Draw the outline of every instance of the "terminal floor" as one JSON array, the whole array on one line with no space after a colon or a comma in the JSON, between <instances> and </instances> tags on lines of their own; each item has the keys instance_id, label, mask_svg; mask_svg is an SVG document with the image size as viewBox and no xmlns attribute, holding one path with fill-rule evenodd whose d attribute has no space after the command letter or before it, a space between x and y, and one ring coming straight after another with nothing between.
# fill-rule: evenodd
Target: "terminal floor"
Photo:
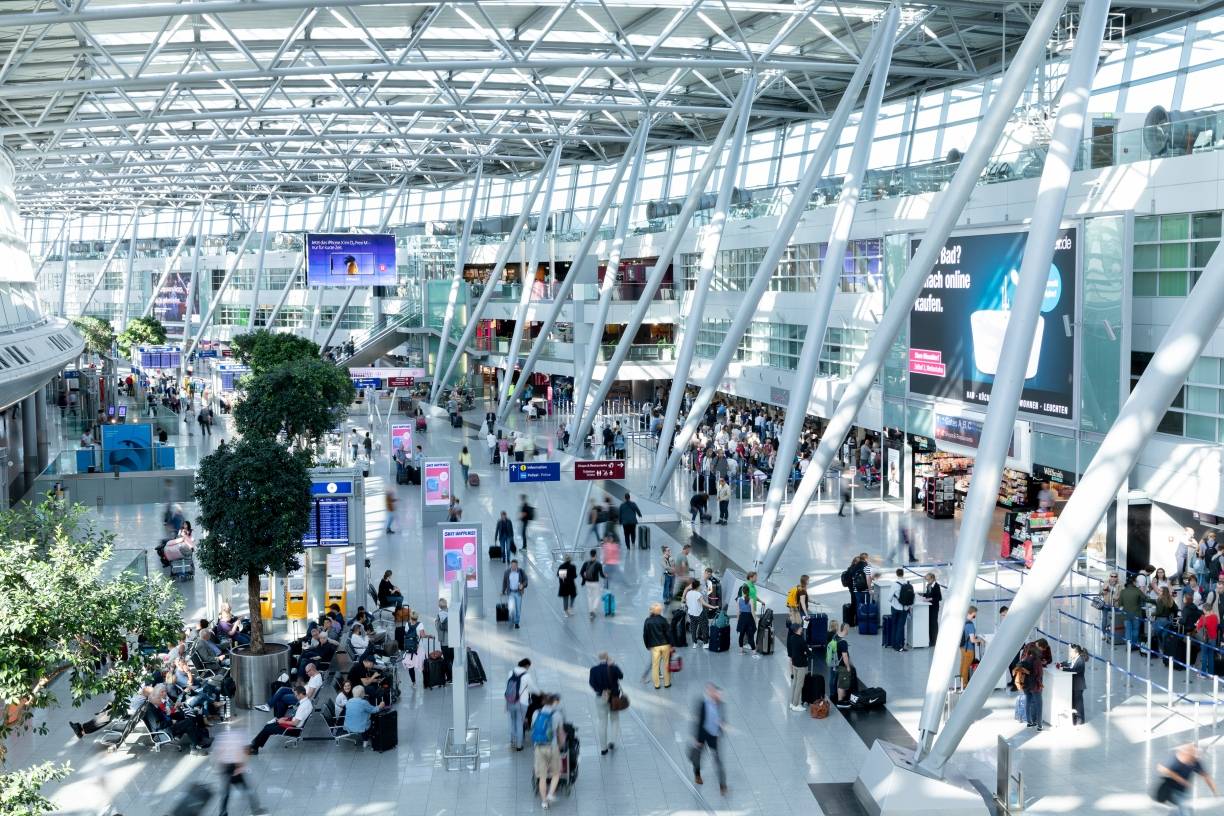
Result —
<instances>
[{"instance_id":1,"label":"terminal floor","mask_svg":"<svg viewBox=\"0 0 1224 816\"><path fill-rule=\"evenodd\" d=\"M530 786L531 752L509 752L502 691L509 668L527 656L542 687L561 693L566 716L576 723L583 748L576 789L553 809L559 813L621 814L822 812L814 791L853 780L875 734L915 738L931 651L884 652L877 638L851 633L852 656L866 684L886 687L889 712L869 723L835 715L821 722L789 710L784 643L766 659L686 648L684 668L670 690L656 691L640 682L646 659L640 625L661 584L658 549L662 543L692 539L699 560L718 566L751 564L760 505L733 503L732 524L692 530L687 520L655 523L651 551L627 551L614 583L619 613L613 618L564 617L555 592L553 546L574 536L584 486L571 481L520 488L486 465L483 434L473 426L480 413L472 412L468 425L458 430L435 418L423 440L428 455L455 457L461 444L470 445L482 486L460 491L466 521L482 521L489 534L499 510L512 511L524 491L538 510L527 553L528 588L521 630L492 623L502 565L485 563L484 606L490 617L471 621L468 630L490 676L488 685L467 689L471 726L479 728L481 752L479 771L444 771L439 753L450 723L452 689L406 690L400 705L399 749L381 755L318 742L287 750L275 738L251 765L263 805L278 815L301 811L317 816L392 814L519 814L540 810ZM996 739L1015 735L1030 813L1145 813L1159 811L1148 799L1154 765L1175 745L1196 735L1185 703L1175 715L1157 706L1149 717L1138 680L1129 690L1114 680L1110 717L1103 716L1103 669L1089 677L1089 724L1077 729L1027 733L1012 719L1013 696L997 691L953 760L957 769L993 789ZM63 813L162 815L186 784L201 779L215 783L216 773L208 758L136 748L108 754L73 736L66 721L88 718L99 706L45 711L48 733L13 740L8 761L18 766L45 760L72 762L74 774L52 790ZM865 499L854 514L839 518L833 504L811 508L776 573L779 588L804 571L817 575L817 591L828 610L839 610L844 595L836 576L855 551L883 552L903 520L916 532L920 561L946 562L955 547L956 521L934 521ZM380 454L367 481L367 536L374 575L390 567L412 606L430 610L417 488L390 485L385 454ZM693 786L686 758L694 726L694 708L705 680L717 682L726 691L729 732L721 747L731 793L720 797L707 756L704 786ZM613 754L599 756L586 671L603 649L622 665L632 706L621 717L622 735ZM160 507L103 509L98 520L116 531L121 548L148 548L159 535ZM1016 573L999 577L1003 590L979 583L983 631L994 628L990 598L1005 598L1020 578ZM1212 773L1219 761L1210 709L1203 705L1199 722ZM399 534L386 537L383 493L390 488L400 497ZM191 617L203 610L203 578L182 585ZM267 715L241 711L229 727L252 735ZM646 478L634 461L624 486L644 495ZM668 503L683 509L688 499L678 476ZM1199 799L1198 812L1211 812L1219 800ZM541 441L552 436L547 420L536 425Z\"/></svg>"}]
</instances>

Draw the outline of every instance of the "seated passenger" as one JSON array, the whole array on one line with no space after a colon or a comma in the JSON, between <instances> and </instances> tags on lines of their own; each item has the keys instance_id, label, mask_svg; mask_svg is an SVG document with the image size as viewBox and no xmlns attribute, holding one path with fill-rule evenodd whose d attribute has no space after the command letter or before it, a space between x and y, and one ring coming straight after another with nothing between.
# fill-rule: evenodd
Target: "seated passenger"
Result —
<instances>
[{"instance_id":1,"label":"seated passenger","mask_svg":"<svg viewBox=\"0 0 1224 816\"><path fill-rule=\"evenodd\" d=\"M251 755L256 755L272 736L285 733L290 730L302 728L307 720L313 712L313 704L308 697L304 686L298 684L293 690L296 700L296 709L292 717L281 717L267 724L259 731L250 744L249 751Z\"/></svg>"},{"instance_id":2,"label":"seated passenger","mask_svg":"<svg viewBox=\"0 0 1224 816\"><path fill-rule=\"evenodd\" d=\"M394 607L397 609L402 607L404 599L402 591L391 582L392 570L387 570L380 582L377 593L378 603L379 607Z\"/></svg>"},{"instance_id":3,"label":"seated passenger","mask_svg":"<svg viewBox=\"0 0 1224 816\"><path fill-rule=\"evenodd\" d=\"M365 698L365 691L363 687L357 685L353 690L352 698L345 704L343 725L347 733L360 735L359 744L364 739L371 727L371 715L375 712L386 707L385 702L377 706L371 705Z\"/></svg>"},{"instance_id":4,"label":"seated passenger","mask_svg":"<svg viewBox=\"0 0 1224 816\"><path fill-rule=\"evenodd\" d=\"M194 551L194 540L192 527L189 521L184 521L177 535L164 541L155 548L163 567L170 567L170 562L190 556Z\"/></svg>"}]
</instances>

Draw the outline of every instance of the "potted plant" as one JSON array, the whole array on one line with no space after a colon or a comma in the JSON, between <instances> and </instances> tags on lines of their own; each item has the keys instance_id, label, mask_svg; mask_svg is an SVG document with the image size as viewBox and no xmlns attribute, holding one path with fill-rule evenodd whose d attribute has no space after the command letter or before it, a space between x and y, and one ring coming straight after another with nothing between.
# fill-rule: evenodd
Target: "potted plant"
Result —
<instances>
[{"instance_id":1,"label":"potted plant","mask_svg":"<svg viewBox=\"0 0 1224 816\"><path fill-rule=\"evenodd\" d=\"M355 397L355 390L346 370L313 357L275 365L242 381L243 393L233 412L235 424L244 437L277 438L282 432L290 443L303 447L314 445L323 435L343 422L349 406Z\"/></svg>"},{"instance_id":2,"label":"potted plant","mask_svg":"<svg viewBox=\"0 0 1224 816\"><path fill-rule=\"evenodd\" d=\"M270 572L287 572L300 567L299 556L304 552L303 539L308 529L310 505L309 453L292 450L270 438L250 435L233 444L222 443L216 451L202 460L198 469L194 493L200 510L199 523L206 533L197 550L200 563L215 580L246 581L250 622L250 645L233 651L233 674L237 687L237 704L248 708L264 700L269 683L287 668L288 646L265 641L259 599L261 575Z\"/></svg>"}]
</instances>

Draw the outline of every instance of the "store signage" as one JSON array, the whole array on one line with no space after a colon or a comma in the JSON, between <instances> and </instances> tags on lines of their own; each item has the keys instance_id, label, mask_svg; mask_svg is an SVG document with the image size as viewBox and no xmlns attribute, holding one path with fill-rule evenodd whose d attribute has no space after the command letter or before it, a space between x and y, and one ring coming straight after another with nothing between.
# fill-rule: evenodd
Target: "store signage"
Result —
<instances>
[{"instance_id":1,"label":"store signage","mask_svg":"<svg viewBox=\"0 0 1224 816\"><path fill-rule=\"evenodd\" d=\"M479 576L480 527L463 525L441 525L443 572L443 582L447 587L462 576L466 577L466 588L473 590L479 588Z\"/></svg>"},{"instance_id":2,"label":"store signage","mask_svg":"<svg viewBox=\"0 0 1224 816\"><path fill-rule=\"evenodd\" d=\"M935 440L968 448L977 448L980 443L983 425L982 421L968 417L943 414L936 412L935 417L934 432ZM1007 457L1015 457L1015 436L1014 429L1009 444Z\"/></svg>"},{"instance_id":3,"label":"store signage","mask_svg":"<svg viewBox=\"0 0 1224 816\"><path fill-rule=\"evenodd\" d=\"M560 481L560 462L535 462L533 463L512 463L509 469L510 483L548 482L555 482Z\"/></svg>"},{"instance_id":4,"label":"store signage","mask_svg":"<svg viewBox=\"0 0 1224 816\"><path fill-rule=\"evenodd\" d=\"M397 378L401 377L419 380L426 378L425 369L408 367L352 367L348 369L350 378Z\"/></svg>"},{"instance_id":5,"label":"store signage","mask_svg":"<svg viewBox=\"0 0 1224 816\"><path fill-rule=\"evenodd\" d=\"M625 462L621 460L597 460L593 461L576 461L574 465L574 474L575 480L594 480L621 479L625 478Z\"/></svg>"},{"instance_id":6,"label":"store signage","mask_svg":"<svg viewBox=\"0 0 1224 816\"><path fill-rule=\"evenodd\" d=\"M1052 483L1071 486L1075 485L1076 481L1075 474L1069 471L1045 465L1034 463L1033 468L1033 476L1040 481L1047 481Z\"/></svg>"},{"instance_id":7,"label":"store signage","mask_svg":"<svg viewBox=\"0 0 1224 816\"><path fill-rule=\"evenodd\" d=\"M930 437L909 433L907 437L909 444L917 450L923 452L929 452L938 449L934 441Z\"/></svg>"},{"instance_id":8,"label":"store signage","mask_svg":"<svg viewBox=\"0 0 1224 816\"><path fill-rule=\"evenodd\" d=\"M451 467L449 461L424 461L423 466L423 483L424 505L429 506L448 506L452 495Z\"/></svg>"},{"instance_id":9,"label":"store signage","mask_svg":"<svg viewBox=\"0 0 1224 816\"><path fill-rule=\"evenodd\" d=\"M352 378L352 382L356 390L372 389L377 390L382 388L382 380L375 378Z\"/></svg>"},{"instance_id":10,"label":"store signage","mask_svg":"<svg viewBox=\"0 0 1224 816\"><path fill-rule=\"evenodd\" d=\"M386 382L388 388L405 388L412 387L415 382L415 378L411 377L387 377Z\"/></svg>"},{"instance_id":11,"label":"store signage","mask_svg":"<svg viewBox=\"0 0 1224 816\"><path fill-rule=\"evenodd\" d=\"M790 396L790 390L785 388L775 387L771 387L769 401L776 405L785 406L789 404Z\"/></svg>"},{"instance_id":12,"label":"store signage","mask_svg":"<svg viewBox=\"0 0 1224 816\"><path fill-rule=\"evenodd\" d=\"M1017 232L951 237L943 247L910 314L909 380L910 392L977 405L987 405L999 363L1028 234ZM1073 381L1074 339L1064 330L1065 321L1075 320L1076 230L1068 229L1059 233L1025 375L1025 385L1018 409L1043 416L1070 419L1073 415Z\"/></svg>"}]
</instances>

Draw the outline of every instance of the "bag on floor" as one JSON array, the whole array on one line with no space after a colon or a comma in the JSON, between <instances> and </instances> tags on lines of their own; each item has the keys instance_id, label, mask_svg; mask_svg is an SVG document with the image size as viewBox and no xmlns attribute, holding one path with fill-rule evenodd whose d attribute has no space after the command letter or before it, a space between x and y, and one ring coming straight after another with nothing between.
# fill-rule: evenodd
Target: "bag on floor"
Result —
<instances>
[{"instance_id":1,"label":"bag on floor","mask_svg":"<svg viewBox=\"0 0 1224 816\"><path fill-rule=\"evenodd\" d=\"M495 608L495 619L497 623L504 623L510 620L508 603L498 603Z\"/></svg>"},{"instance_id":2,"label":"bag on floor","mask_svg":"<svg viewBox=\"0 0 1224 816\"><path fill-rule=\"evenodd\" d=\"M468 483L469 487L480 487L480 478L478 474L474 472L469 474Z\"/></svg>"},{"instance_id":3,"label":"bag on floor","mask_svg":"<svg viewBox=\"0 0 1224 816\"><path fill-rule=\"evenodd\" d=\"M851 693L851 703L853 708L864 710L884 707L887 697L886 692L883 688L875 687L870 687L861 689L857 694Z\"/></svg>"},{"instance_id":4,"label":"bag on floor","mask_svg":"<svg viewBox=\"0 0 1224 816\"><path fill-rule=\"evenodd\" d=\"M650 527L642 526L636 530L636 536L639 549L649 549L650 545Z\"/></svg>"},{"instance_id":5,"label":"bag on floor","mask_svg":"<svg viewBox=\"0 0 1224 816\"><path fill-rule=\"evenodd\" d=\"M418 416L415 421L415 430L419 432L423 432L427 431L427 419L423 416Z\"/></svg>"},{"instance_id":6,"label":"bag on floor","mask_svg":"<svg viewBox=\"0 0 1224 816\"><path fill-rule=\"evenodd\" d=\"M616 602L614 594L609 591L605 591L602 596L603 613L605 617L615 616L616 612Z\"/></svg>"},{"instance_id":7,"label":"bag on floor","mask_svg":"<svg viewBox=\"0 0 1224 816\"><path fill-rule=\"evenodd\" d=\"M499 545L490 545L488 549L488 557L492 560L499 560L503 558L503 548Z\"/></svg>"},{"instance_id":8,"label":"bag on floor","mask_svg":"<svg viewBox=\"0 0 1224 816\"><path fill-rule=\"evenodd\" d=\"M488 680L478 653L474 650L468 648L467 657L467 681L469 686L483 684Z\"/></svg>"},{"instance_id":9,"label":"bag on floor","mask_svg":"<svg viewBox=\"0 0 1224 816\"><path fill-rule=\"evenodd\" d=\"M423 677L423 687L427 689L444 686L446 682L446 665L444 659L440 657L433 657L431 652L431 656L426 659L423 665L422 671Z\"/></svg>"},{"instance_id":10,"label":"bag on floor","mask_svg":"<svg viewBox=\"0 0 1224 816\"><path fill-rule=\"evenodd\" d=\"M855 627L857 622L856 613L856 604L852 603L848 603L842 605L842 621L848 626Z\"/></svg>"},{"instance_id":11,"label":"bag on floor","mask_svg":"<svg viewBox=\"0 0 1224 816\"><path fill-rule=\"evenodd\" d=\"M821 699L809 706L810 716L815 719L824 719L828 717L830 712L830 707L827 699Z\"/></svg>"},{"instance_id":12,"label":"bag on floor","mask_svg":"<svg viewBox=\"0 0 1224 816\"><path fill-rule=\"evenodd\" d=\"M773 653L774 649L774 635L772 627L761 626L758 628L755 646L756 653L762 655L769 655Z\"/></svg>"},{"instance_id":13,"label":"bag on floor","mask_svg":"<svg viewBox=\"0 0 1224 816\"><path fill-rule=\"evenodd\" d=\"M375 751L381 752L395 748L398 743L398 728L397 711L393 709L386 709L371 714L371 726L370 731L371 745Z\"/></svg>"}]
</instances>

